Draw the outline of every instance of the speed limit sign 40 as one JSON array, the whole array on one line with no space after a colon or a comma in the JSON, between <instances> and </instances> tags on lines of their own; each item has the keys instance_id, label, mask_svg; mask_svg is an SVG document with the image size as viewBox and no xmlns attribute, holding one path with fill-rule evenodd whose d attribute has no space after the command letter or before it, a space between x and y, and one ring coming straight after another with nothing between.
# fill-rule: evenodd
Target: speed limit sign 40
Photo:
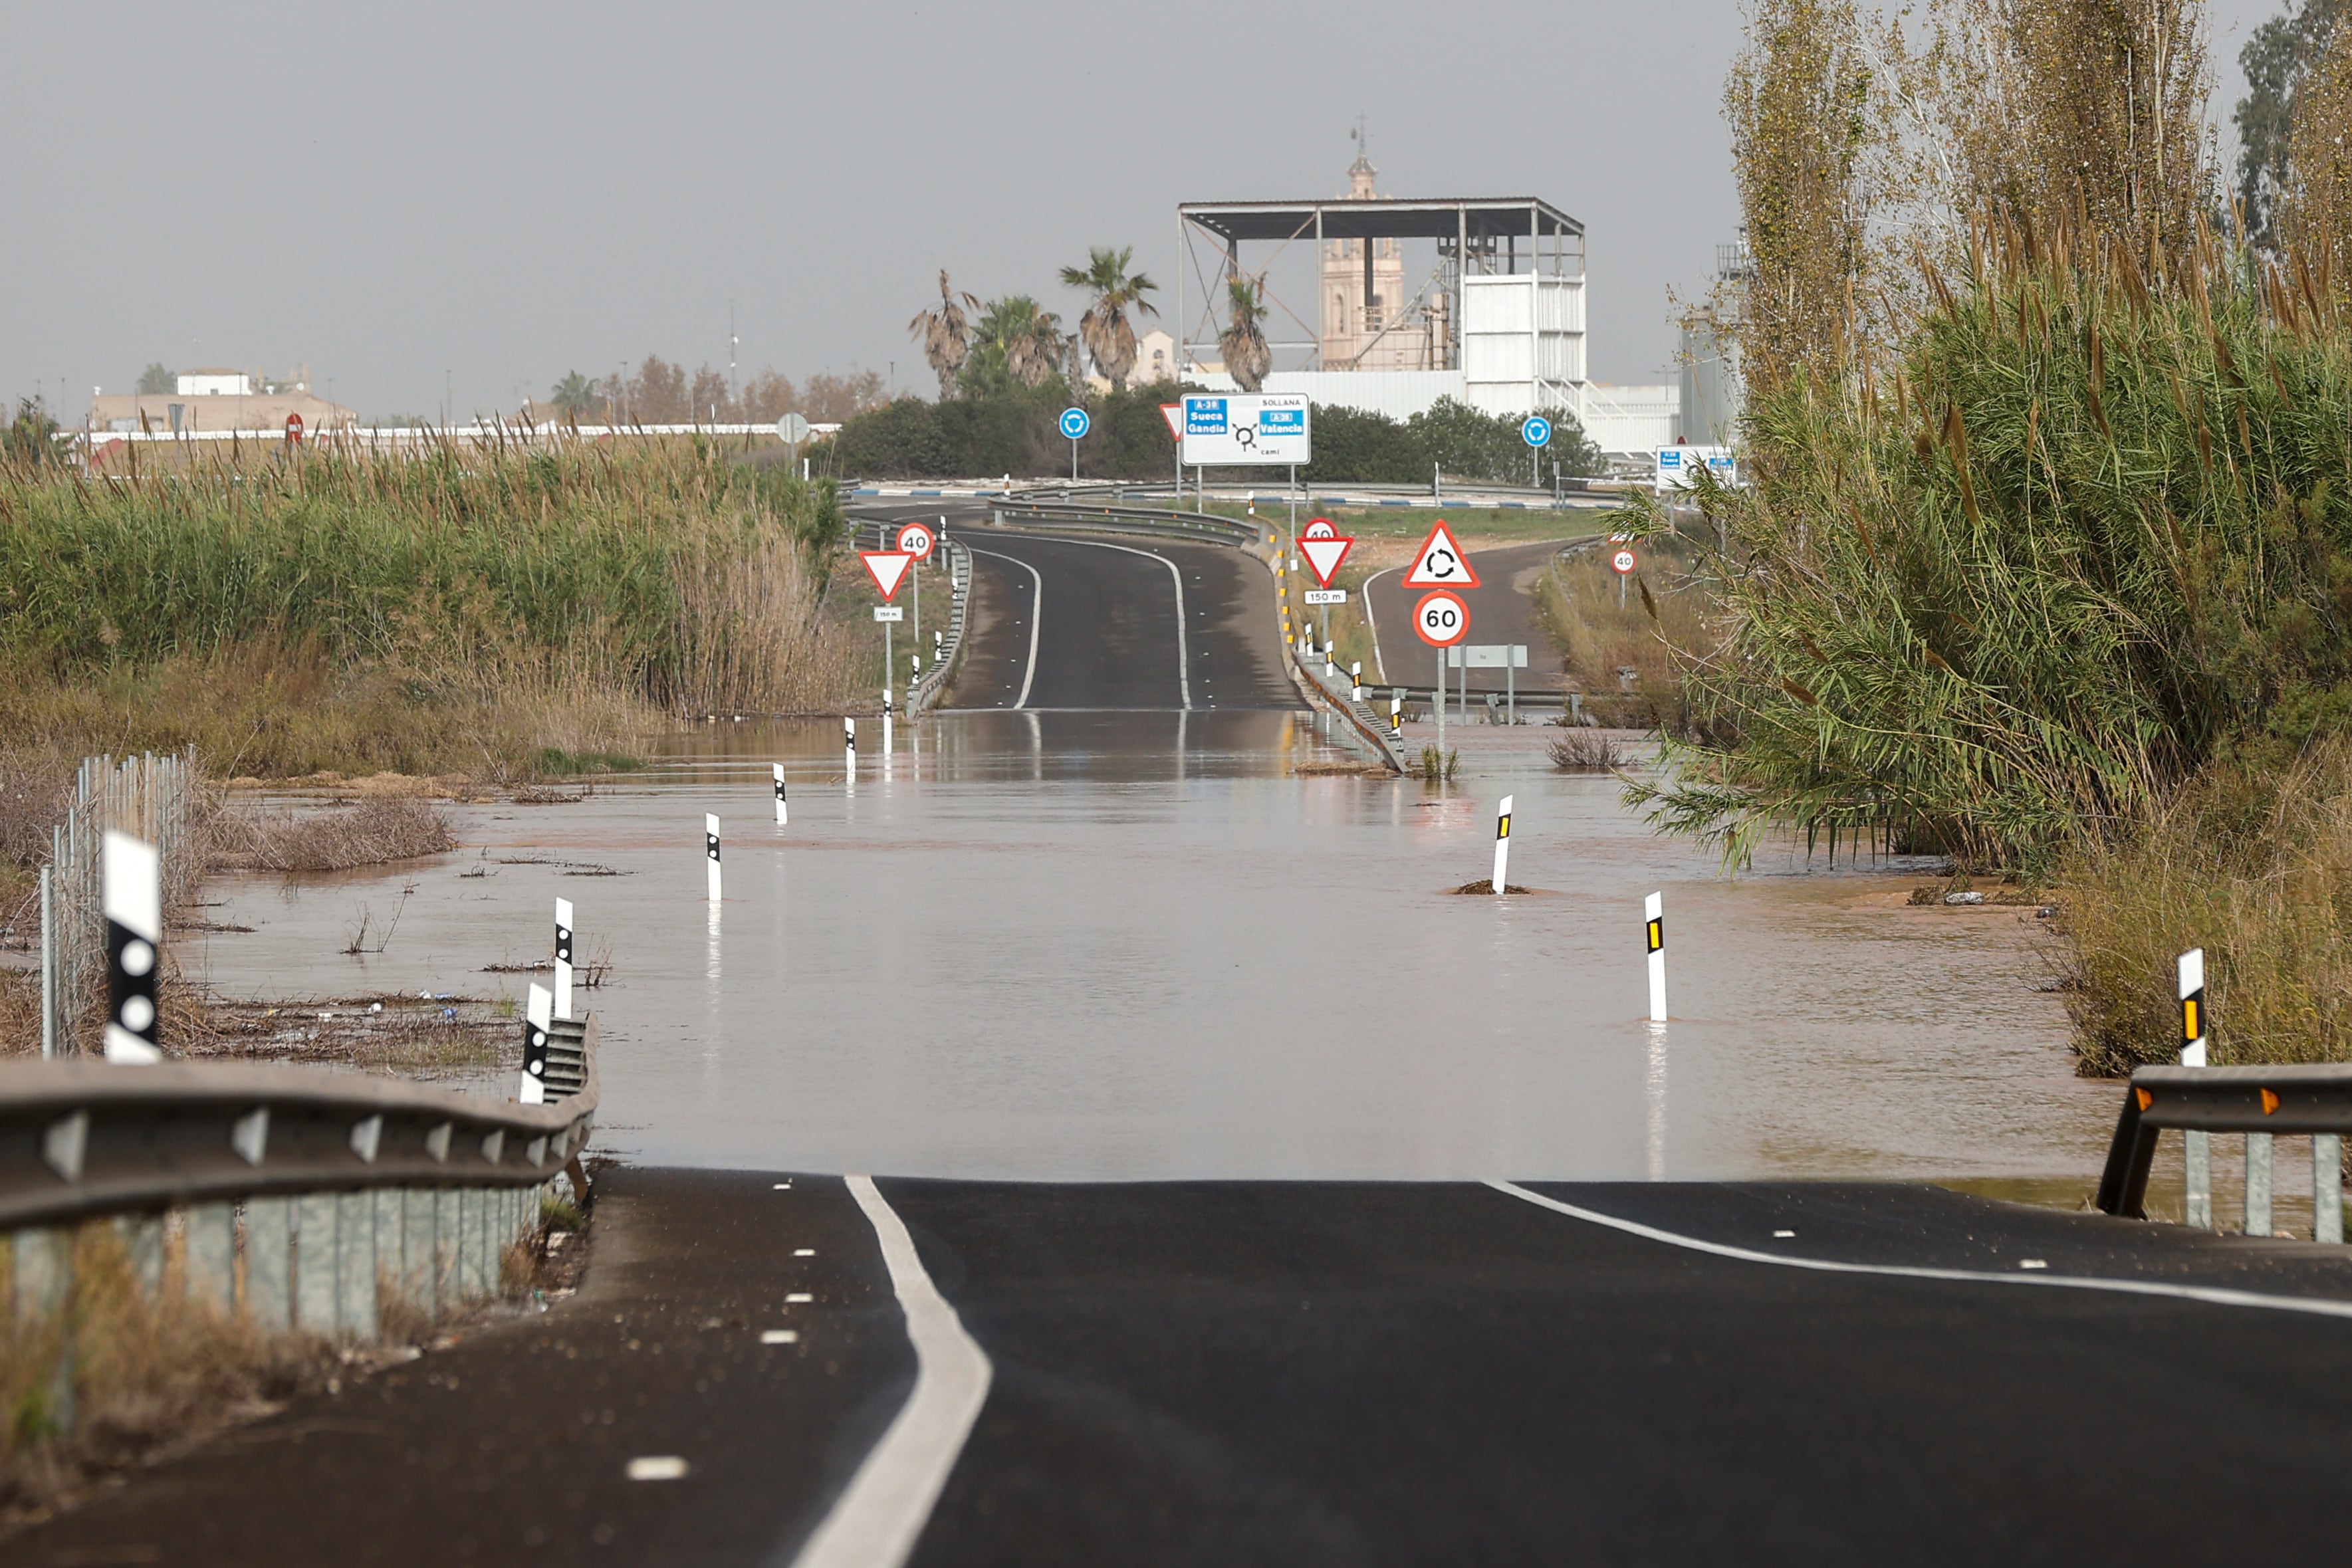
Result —
<instances>
[{"instance_id":1,"label":"speed limit sign 40","mask_svg":"<svg viewBox=\"0 0 2352 1568\"><path fill-rule=\"evenodd\" d=\"M898 531L895 547L899 550L913 555L919 560L927 560L931 557L936 540L929 526L920 523L909 523Z\"/></svg>"},{"instance_id":2,"label":"speed limit sign 40","mask_svg":"<svg viewBox=\"0 0 2352 1568\"><path fill-rule=\"evenodd\" d=\"M1414 607L1412 620L1415 632L1425 643L1437 648L1450 647L1462 642L1469 631L1470 616L1468 608L1462 599L1450 591L1441 590L1428 593Z\"/></svg>"},{"instance_id":3,"label":"speed limit sign 40","mask_svg":"<svg viewBox=\"0 0 2352 1568\"><path fill-rule=\"evenodd\" d=\"M1611 564L1613 570L1620 574L1630 574L1636 570L1637 563L1635 556L1630 549L1621 548L1615 551L1612 558Z\"/></svg>"}]
</instances>

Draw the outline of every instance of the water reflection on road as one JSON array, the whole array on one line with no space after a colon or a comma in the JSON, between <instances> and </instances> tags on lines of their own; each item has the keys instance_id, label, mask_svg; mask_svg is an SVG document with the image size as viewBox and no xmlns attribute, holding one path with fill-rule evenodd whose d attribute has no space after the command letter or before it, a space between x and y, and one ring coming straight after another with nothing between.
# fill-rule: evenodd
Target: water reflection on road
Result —
<instances>
[{"instance_id":1,"label":"water reflection on road","mask_svg":"<svg viewBox=\"0 0 2352 1568\"><path fill-rule=\"evenodd\" d=\"M1895 878L1768 869L1736 882L1622 813L1613 780L1554 774L1534 748L1473 749L1460 788L1297 772L1338 758L1298 715L1014 712L951 715L898 729L886 779L868 719L855 795L845 791L838 721L709 726L680 737L667 763L572 805L460 809L461 855L356 877L230 879L215 922L259 929L210 937L196 957L226 992L280 996L388 988L520 992L481 966L543 953L553 896L572 898L584 955L610 946L613 982L582 996L604 1023L604 1147L662 1162L1035 1178L1223 1176L1607 1177L2065 1176L2096 1169L2115 1092L2071 1077L2063 1018L2015 915L1863 907ZM1641 895L1665 890L1674 1022L1655 1034L1646 1026ZM1443 892L1487 871L1495 796L1516 794L1512 874L1540 892L1504 901ZM368 959L338 952L362 903L381 917L414 884L391 947ZM702 813L724 819L726 903L714 914L704 897ZM779 758L792 769L791 826L773 826L767 769Z\"/></svg>"}]
</instances>

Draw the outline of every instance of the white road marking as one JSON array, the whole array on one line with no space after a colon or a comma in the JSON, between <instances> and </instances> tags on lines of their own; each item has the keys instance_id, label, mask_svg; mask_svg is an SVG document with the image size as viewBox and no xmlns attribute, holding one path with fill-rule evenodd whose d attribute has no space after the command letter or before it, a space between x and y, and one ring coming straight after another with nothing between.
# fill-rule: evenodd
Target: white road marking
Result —
<instances>
[{"instance_id":1,"label":"white road marking","mask_svg":"<svg viewBox=\"0 0 2352 1568\"><path fill-rule=\"evenodd\" d=\"M1032 615L1029 619L1031 633L1027 660L1018 696L1011 707L1017 709L1024 707L1029 696L1037 662L1039 627L1042 622L1042 576L1034 566L1013 557L972 548L973 555L985 555L1020 566L1031 574L1034 587Z\"/></svg>"},{"instance_id":2,"label":"white road marking","mask_svg":"<svg viewBox=\"0 0 2352 1568\"><path fill-rule=\"evenodd\" d=\"M797 1343L799 1336L796 1330L764 1330L761 1335L761 1343L765 1344L789 1344Z\"/></svg>"},{"instance_id":3,"label":"white road marking","mask_svg":"<svg viewBox=\"0 0 2352 1568\"><path fill-rule=\"evenodd\" d=\"M1772 1232L1774 1239L1793 1239L1797 1233L1792 1229L1777 1229Z\"/></svg>"},{"instance_id":4,"label":"white road marking","mask_svg":"<svg viewBox=\"0 0 2352 1568\"><path fill-rule=\"evenodd\" d=\"M1490 1179L1485 1184L1502 1193L1583 1221L1672 1246L1733 1260L1821 1272L1937 1281L2062 1288L2190 1301L2213 1305L2260 1309L2352 1320L2352 1301L2276 1295L2252 1291L2158 1281L2047 1274L2000 1273L1921 1266L1878 1265L1782 1256L1685 1236L1570 1205L1506 1181Z\"/></svg>"},{"instance_id":5,"label":"white road marking","mask_svg":"<svg viewBox=\"0 0 2352 1568\"><path fill-rule=\"evenodd\" d=\"M991 1363L929 1277L903 1223L879 1194L870 1176L852 1175L844 1179L874 1228L918 1358L918 1376L910 1396L796 1560L795 1568L898 1568L911 1552L986 1397L992 1374Z\"/></svg>"},{"instance_id":6,"label":"white road marking","mask_svg":"<svg viewBox=\"0 0 2352 1568\"><path fill-rule=\"evenodd\" d=\"M808 1303L813 1301L813 1295L808 1292L790 1292L784 1299L787 1304L794 1304Z\"/></svg>"},{"instance_id":7,"label":"white road marking","mask_svg":"<svg viewBox=\"0 0 2352 1568\"><path fill-rule=\"evenodd\" d=\"M1389 572L1402 570L1402 567L1393 567L1372 574L1365 580L1360 591L1365 617L1372 643L1381 684L1385 685L1389 683L1372 606L1371 587L1373 582Z\"/></svg>"},{"instance_id":8,"label":"white road marking","mask_svg":"<svg viewBox=\"0 0 2352 1568\"><path fill-rule=\"evenodd\" d=\"M1186 637L1184 597L1181 572L1173 561L1155 552L1092 539L1073 539L1066 542L1121 551L1158 561L1169 569L1175 586L1177 634L1181 699L1183 709L1190 710L1192 706L1190 694L1188 645Z\"/></svg>"},{"instance_id":9,"label":"white road marking","mask_svg":"<svg viewBox=\"0 0 2352 1568\"><path fill-rule=\"evenodd\" d=\"M678 1456L645 1456L629 1459L626 1469L627 1479L636 1481L654 1481L681 1479L688 1471L688 1460Z\"/></svg>"},{"instance_id":10,"label":"white road marking","mask_svg":"<svg viewBox=\"0 0 2352 1568\"><path fill-rule=\"evenodd\" d=\"M793 1256L797 1258L807 1258L815 1256L815 1249L804 1248L794 1249Z\"/></svg>"}]
</instances>

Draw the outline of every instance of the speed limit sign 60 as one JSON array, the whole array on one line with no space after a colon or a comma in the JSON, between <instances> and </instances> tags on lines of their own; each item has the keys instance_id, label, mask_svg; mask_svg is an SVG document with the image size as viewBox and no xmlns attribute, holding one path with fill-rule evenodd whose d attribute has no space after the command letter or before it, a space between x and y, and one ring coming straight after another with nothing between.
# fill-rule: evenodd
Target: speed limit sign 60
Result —
<instances>
[{"instance_id":1,"label":"speed limit sign 60","mask_svg":"<svg viewBox=\"0 0 2352 1568\"><path fill-rule=\"evenodd\" d=\"M1615 551L1612 558L1611 564L1613 570L1620 574L1630 574L1635 570L1637 564L1635 556L1630 549L1621 548Z\"/></svg>"},{"instance_id":2,"label":"speed limit sign 60","mask_svg":"<svg viewBox=\"0 0 2352 1568\"><path fill-rule=\"evenodd\" d=\"M1438 648L1449 647L1460 643L1466 636L1470 622L1469 609L1462 599L1450 591L1440 590L1426 594L1415 606L1412 617L1414 631L1425 643Z\"/></svg>"}]
</instances>

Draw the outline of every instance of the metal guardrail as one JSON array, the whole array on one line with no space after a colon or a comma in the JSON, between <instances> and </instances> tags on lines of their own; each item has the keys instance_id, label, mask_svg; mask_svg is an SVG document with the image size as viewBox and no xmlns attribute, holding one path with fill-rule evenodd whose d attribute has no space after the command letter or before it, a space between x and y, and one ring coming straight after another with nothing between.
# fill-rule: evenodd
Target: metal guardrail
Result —
<instances>
[{"instance_id":1,"label":"metal guardrail","mask_svg":"<svg viewBox=\"0 0 2352 1568\"><path fill-rule=\"evenodd\" d=\"M394 1291L431 1314L498 1292L504 1249L538 1228L543 1195L560 1176L583 1184L577 1158L592 1130L600 1098L594 1019L558 1020L551 1031L549 1087L562 1097L526 1105L415 1083L314 1068L176 1062L127 1066L61 1060L0 1066L0 1228L7 1228L16 1321L53 1318L71 1301L75 1223L113 1216L134 1273L154 1295L164 1288L167 1234L179 1238L181 1286L189 1299L245 1314L258 1326L375 1338L381 1291Z\"/></svg>"},{"instance_id":2,"label":"metal guardrail","mask_svg":"<svg viewBox=\"0 0 2352 1568\"><path fill-rule=\"evenodd\" d=\"M1113 505L1005 499L992 504L992 520L1000 528L1013 520L1028 527L1088 531L1129 532L1215 543L1238 548L1263 548L1267 540L1264 529L1202 513Z\"/></svg>"},{"instance_id":3,"label":"metal guardrail","mask_svg":"<svg viewBox=\"0 0 2352 1568\"><path fill-rule=\"evenodd\" d=\"M972 567L970 549L953 536L942 534L936 548L946 554L951 597L949 622L931 665L908 692L908 709L910 716L922 715L934 706L949 688L961 661L967 622Z\"/></svg>"},{"instance_id":4,"label":"metal guardrail","mask_svg":"<svg viewBox=\"0 0 2352 1568\"><path fill-rule=\"evenodd\" d=\"M1365 703L1355 698L1354 688L1345 677L1328 678L1318 668L1320 660L1292 658L1291 663L1309 686L1310 695L1319 696L1324 705L1343 721L1360 742L1370 748L1381 761L1398 773L1405 772L1404 764L1381 726L1379 718Z\"/></svg>"},{"instance_id":5,"label":"metal guardrail","mask_svg":"<svg viewBox=\"0 0 2352 1568\"><path fill-rule=\"evenodd\" d=\"M2147 1190L2159 1132L2246 1134L2245 1230L2255 1237L2272 1234L2271 1195L2272 1139L2280 1134L2313 1136L2315 1239L2329 1242L2342 1241L2342 1137L2352 1129L2352 1065L2305 1065L2209 1067L2143 1066L2132 1073L2097 1196L2096 1207L2105 1213L2144 1219Z\"/></svg>"}]
</instances>

